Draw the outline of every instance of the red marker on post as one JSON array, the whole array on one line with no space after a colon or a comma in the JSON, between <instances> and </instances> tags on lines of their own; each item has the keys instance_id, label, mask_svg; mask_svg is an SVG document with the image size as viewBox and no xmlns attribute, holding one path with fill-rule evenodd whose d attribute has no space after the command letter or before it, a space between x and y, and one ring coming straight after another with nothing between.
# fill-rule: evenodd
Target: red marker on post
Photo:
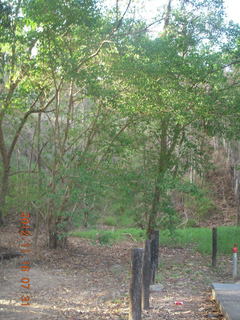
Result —
<instances>
[{"instance_id":1,"label":"red marker on post","mask_svg":"<svg viewBox=\"0 0 240 320\"><path fill-rule=\"evenodd\" d=\"M239 252L238 251L237 243L236 245L235 243L233 249L232 247L232 252L235 253Z\"/></svg>"}]
</instances>

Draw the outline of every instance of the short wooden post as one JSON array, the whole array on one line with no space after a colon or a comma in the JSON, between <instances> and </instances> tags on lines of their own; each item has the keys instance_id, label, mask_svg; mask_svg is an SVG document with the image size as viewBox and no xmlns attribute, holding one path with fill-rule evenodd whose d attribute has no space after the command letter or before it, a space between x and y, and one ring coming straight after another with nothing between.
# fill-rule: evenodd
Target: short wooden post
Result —
<instances>
[{"instance_id":1,"label":"short wooden post","mask_svg":"<svg viewBox=\"0 0 240 320\"><path fill-rule=\"evenodd\" d=\"M217 261L217 228L212 228L212 267L216 267Z\"/></svg>"},{"instance_id":2,"label":"short wooden post","mask_svg":"<svg viewBox=\"0 0 240 320\"><path fill-rule=\"evenodd\" d=\"M141 304L142 296L142 275L143 253L143 249L132 249L131 253L132 269L132 276L131 280L129 293L130 297L129 316L129 320L141 320L141 316L142 308Z\"/></svg>"},{"instance_id":3,"label":"short wooden post","mask_svg":"<svg viewBox=\"0 0 240 320\"><path fill-rule=\"evenodd\" d=\"M152 235L151 233L151 239L150 237L151 243L151 275L151 283L154 284L155 282L155 275L158 268L159 252L159 231L153 231Z\"/></svg>"},{"instance_id":4,"label":"short wooden post","mask_svg":"<svg viewBox=\"0 0 240 320\"><path fill-rule=\"evenodd\" d=\"M147 308L148 310L150 306L149 303L150 289L151 277L151 259L150 244L150 240L146 240L145 242L145 246L143 260L142 282L142 308L146 310Z\"/></svg>"}]
</instances>

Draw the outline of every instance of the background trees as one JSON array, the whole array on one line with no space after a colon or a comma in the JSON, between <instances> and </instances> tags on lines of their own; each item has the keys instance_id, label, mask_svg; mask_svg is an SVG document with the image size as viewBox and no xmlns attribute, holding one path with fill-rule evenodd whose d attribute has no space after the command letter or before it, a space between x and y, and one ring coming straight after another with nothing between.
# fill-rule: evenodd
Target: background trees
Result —
<instances>
[{"instance_id":1,"label":"background trees","mask_svg":"<svg viewBox=\"0 0 240 320\"><path fill-rule=\"evenodd\" d=\"M37 230L40 220L44 220L48 228L49 244L52 248L62 244L72 221L79 221L86 226L97 221L141 225L150 234L159 223L170 228L182 221L176 214L174 199L176 192L194 192L193 171L200 177L204 175L209 161L209 139L213 136L237 136L238 124L236 117L239 112L238 95L239 27L234 25L227 27L223 22L222 1L196 2L182 1L179 8L170 0L164 16L164 28L157 38L149 38L146 24L126 16L132 2L127 4L121 15L117 6L115 14L102 13L96 1L32 1L1 2L1 63L2 67L1 82L0 148L2 160L1 173L2 185L0 200L2 210L31 210L36 212ZM191 173L190 187L186 178ZM18 209L19 199L24 208Z\"/></svg>"}]
</instances>

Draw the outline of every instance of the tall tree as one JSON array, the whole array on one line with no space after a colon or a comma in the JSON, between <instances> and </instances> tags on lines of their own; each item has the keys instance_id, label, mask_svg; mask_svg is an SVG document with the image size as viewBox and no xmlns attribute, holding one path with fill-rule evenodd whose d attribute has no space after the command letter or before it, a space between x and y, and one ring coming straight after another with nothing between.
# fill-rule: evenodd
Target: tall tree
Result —
<instances>
[{"instance_id":1,"label":"tall tree","mask_svg":"<svg viewBox=\"0 0 240 320\"><path fill-rule=\"evenodd\" d=\"M229 111L227 98L231 93L226 91L229 87L225 66L231 61L229 52L223 44L223 40L227 32L223 22L222 0L205 3L198 1L192 3L186 1L181 8L172 10L170 1L166 11L165 28L159 38L152 40L146 37L129 38L127 55L121 56L119 64L115 69L122 77L122 100L123 110L127 113L138 114L146 125L143 132L148 140L148 146L153 150L154 158L155 181L152 193L152 200L151 207L148 213L148 223L147 232L149 236L155 227L157 215L160 209L160 205L163 198L163 186L166 186L166 180L169 175L181 175L191 165L197 165L204 152L197 138L206 134L212 135L220 129ZM190 153L195 155L194 164L186 155Z\"/></svg>"},{"instance_id":2,"label":"tall tree","mask_svg":"<svg viewBox=\"0 0 240 320\"><path fill-rule=\"evenodd\" d=\"M72 0L63 2L55 0L50 2L38 0L25 1L15 0L10 2L2 1L0 7L2 14L0 29L1 39L0 59L1 67L1 100L0 123L0 150L2 161L0 200L0 223L3 223L3 213L8 187L12 156L21 133L30 116L36 113L49 112L49 107L54 107L58 100L60 90L65 79L71 83L72 79L78 77L79 82L83 81L82 85L83 91L86 84L86 66L89 60L97 55L104 42L104 37L99 30L100 13L94 1L85 2ZM15 130L10 136L7 123L10 116L16 119ZM100 32L95 32L97 28Z\"/></svg>"}]
</instances>

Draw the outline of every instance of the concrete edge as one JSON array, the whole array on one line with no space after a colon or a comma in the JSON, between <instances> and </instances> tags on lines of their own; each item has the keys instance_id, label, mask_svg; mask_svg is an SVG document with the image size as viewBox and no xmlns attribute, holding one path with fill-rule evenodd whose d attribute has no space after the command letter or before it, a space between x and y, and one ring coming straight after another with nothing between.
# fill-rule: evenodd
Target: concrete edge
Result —
<instances>
[{"instance_id":1,"label":"concrete edge","mask_svg":"<svg viewBox=\"0 0 240 320\"><path fill-rule=\"evenodd\" d=\"M218 308L223 315L224 317L224 319L229 320L231 320L230 316L228 314L225 310L221 303L218 299L217 294L215 290L213 283L212 285L212 300L215 300L216 303Z\"/></svg>"}]
</instances>

